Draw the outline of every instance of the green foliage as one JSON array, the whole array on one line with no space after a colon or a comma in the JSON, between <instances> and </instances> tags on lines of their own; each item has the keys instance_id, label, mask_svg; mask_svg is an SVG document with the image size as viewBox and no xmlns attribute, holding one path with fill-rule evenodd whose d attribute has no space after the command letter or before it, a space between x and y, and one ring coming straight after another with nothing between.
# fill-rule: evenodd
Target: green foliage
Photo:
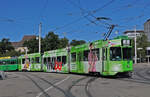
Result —
<instances>
[{"instance_id":1,"label":"green foliage","mask_svg":"<svg viewBox=\"0 0 150 97\"><path fill-rule=\"evenodd\" d=\"M59 36L53 33L54 32L49 32L45 37L43 41L43 44L42 49L45 51L54 50L59 48L60 40L59 41Z\"/></svg>"},{"instance_id":2,"label":"green foliage","mask_svg":"<svg viewBox=\"0 0 150 97\"><path fill-rule=\"evenodd\" d=\"M137 56L138 58L142 57L140 58L145 58L146 56L146 49L150 44L148 41L148 39L146 35L144 34L141 35L143 36L137 37ZM132 41L133 50L132 48L132 55L135 56L134 53L135 48L133 47L135 47L134 44L134 38ZM140 48L142 49L139 49Z\"/></svg>"},{"instance_id":3,"label":"green foliage","mask_svg":"<svg viewBox=\"0 0 150 97\"><path fill-rule=\"evenodd\" d=\"M8 56L20 56L21 54L21 53L14 50L12 50L8 52L3 55L3 57Z\"/></svg>"},{"instance_id":4,"label":"green foliage","mask_svg":"<svg viewBox=\"0 0 150 97\"><path fill-rule=\"evenodd\" d=\"M53 50L61 48L65 48L68 44L69 40L68 39L64 37L65 38L58 38L60 37L53 32L49 32L42 40L41 38L41 49L42 53L45 51ZM34 53L38 52L39 46L39 40L33 39L32 40L26 41L24 42L23 46L27 47L29 51L27 52L30 53Z\"/></svg>"},{"instance_id":5,"label":"green foliage","mask_svg":"<svg viewBox=\"0 0 150 97\"><path fill-rule=\"evenodd\" d=\"M45 51L53 50L67 47L69 45L69 41L66 37L62 38L61 38L56 34L53 32L49 32L45 37L41 39L41 49L42 53ZM0 43L0 56L17 56L21 55L21 53L16 51L15 51L13 47L9 41L9 39L4 38ZM30 39L32 40L25 41L23 45L23 47L27 47L28 49L28 53L37 53L39 50L39 40L37 39ZM71 43L72 46L80 45L86 43L84 40L72 40Z\"/></svg>"},{"instance_id":6,"label":"green foliage","mask_svg":"<svg viewBox=\"0 0 150 97\"><path fill-rule=\"evenodd\" d=\"M3 38L0 43L0 53L3 54L4 54L9 51L14 50L14 49L10 42L9 43L9 39L5 38Z\"/></svg>"},{"instance_id":7,"label":"green foliage","mask_svg":"<svg viewBox=\"0 0 150 97\"><path fill-rule=\"evenodd\" d=\"M0 57L13 56L19 56L20 54L20 52L15 51L13 46L12 46L10 41L9 43L9 39L5 38L3 38L0 42Z\"/></svg>"},{"instance_id":8,"label":"green foliage","mask_svg":"<svg viewBox=\"0 0 150 97\"><path fill-rule=\"evenodd\" d=\"M38 46L39 44L37 43L39 43L37 39L32 39L28 41L25 41L23 45L23 46L28 48L29 52L28 50L28 53L34 53L38 52L39 47Z\"/></svg>"},{"instance_id":9,"label":"green foliage","mask_svg":"<svg viewBox=\"0 0 150 97\"><path fill-rule=\"evenodd\" d=\"M83 40L72 40L70 44L72 46L74 46L83 44L87 43Z\"/></svg>"},{"instance_id":10,"label":"green foliage","mask_svg":"<svg viewBox=\"0 0 150 97\"><path fill-rule=\"evenodd\" d=\"M68 39L64 37L65 38L60 39L60 43L59 48L64 48L68 46L69 40Z\"/></svg>"},{"instance_id":11,"label":"green foliage","mask_svg":"<svg viewBox=\"0 0 150 97\"><path fill-rule=\"evenodd\" d=\"M146 49L149 45L148 39L146 35L144 33L141 37L137 37L137 53L139 57L141 55L142 58L145 58L146 56ZM138 50L138 48L143 48L140 50Z\"/></svg>"}]
</instances>

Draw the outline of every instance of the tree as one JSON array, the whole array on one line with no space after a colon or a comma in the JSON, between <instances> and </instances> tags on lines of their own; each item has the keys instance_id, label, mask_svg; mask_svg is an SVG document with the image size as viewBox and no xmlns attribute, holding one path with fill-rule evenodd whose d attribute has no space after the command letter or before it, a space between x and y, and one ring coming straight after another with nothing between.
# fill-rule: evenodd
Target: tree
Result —
<instances>
[{"instance_id":1,"label":"tree","mask_svg":"<svg viewBox=\"0 0 150 97\"><path fill-rule=\"evenodd\" d=\"M70 41L66 38L58 38L60 37L53 32L49 32L45 37L41 39L41 52L43 53L45 51L53 50L61 48L65 48L68 44L68 41ZM23 46L27 47L29 49L28 53L34 53L38 52L39 46L39 41L35 39L31 39L33 40L25 41L23 45Z\"/></svg>"},{"instance_id":2,"label":"tree","mask_svg":"<svg viewBox=\"0 0 150 97\"><path fill-rule=\"evenodd\" d=\"M21 53L16 51L15 50L13 46L11 45L11 41L10 43L8 38L3 38L0 42L0 57L12 56L10 57L14 56L18 56L22 54Z\"/></svg>"},{"instance_id":3,"label":"tree","mask_svg":"<svg viewBox=\"0 0 150 97\"><path fill-rule=\"evenodd\" d=\"M29 51L27 52L30 53L37 53L39 48L39 41L36 39L30 39L32 40L25 41L23 45L25 47L27 47Z\"/></svg>"},{"instance_id":4,"label":"tree","mask_svg":"<svg viewBox=\"0 0 150 97\"><path fill-rule=\"evenodd\" d=\"M142 36L137 37L137 42L136 40L137 44L137 57L140 58L145 59L146 57L146 52L147 50L146 49L150 44L148 41L148 39L146 35L144 34L140 35ZM132 51L132 55L135 56L135 46L134 39L132 39L132 44L133 48Z\"/></svg>"},{"instance_id":5,"label":"tree","mask_svg":"<svg viewBox=\"0 0 150 97\"><path fill-rule=\"evenodd\" d=\"M149 45L148 39L146 35L144 33L141 37L137 37L137 53L138 57L142 56L140 57L145 58L146 56L146 52L147 50L146 49ZM143 48L139 50L138 49L138 48Z\"/></svg>"},{"instance_id":6,"label":"tree","mask_svg":"<svg viewBox=\"0 0 150 97\"><path fill-rule=\"evenodd\" d=\"M58 49L59 47L60 42L59 37L58 35L54 34L54 32L49 32L45 37L43 41L43 46L42 44L43 51L46 51Z\"/></svg>"},{"instance_id":7,"label":"tree","mask_svg":"<svg viewBox=\"0 0 150 97\"><path fill-rule=\"evenodd\" d=\"M71 46L74 46L83 44L87 43L83 40L72 40L70 43Z\"/></svg>"},{"instance_id":8,"label":"tree","mask_svg":"<svg viewBox=\"0 0 150 97\"><path fill-rule=\"evenodd\" d=\"M11 41L10 43L8 38L3 38L0 43L0 52L1 54L5 54L5 53L10 51L13 50L14 50L14 48L11 44Z\"/></svg>"},{"instance_id":9,"label":"tree","mask_svg":"<svg viewBox=\"0 0 150 97\"><path fill-rule=\"evenodd\" d=\"M14 50L12 50L8 52L3 55L4 56L20 56L21 54L21 52L18 52Z\"/></svg>"},{"instance_id":10,"label":"tree","mask_svg":"<svg viewBox=\"0 0 150 97\"><path fill-rule=\"evenodd\" d=\"M59 48L64 48L68 46L69 42L69 40L68 39L64 37L65 38L60 39L60 43Z\"/></svg>"},{"instance_id":11,"label":"tree","mask_svg":"<svg viewBox=\"0 0 150 97\"><path fill-rule=\"evenodd\" d=\"M41 48L42 54L45 50L46 51L54 50L67 47L69 43L69 41L66 37L62 38L59 38L59 36L53 32L49 32L43 39L41 39L42 44L41 42ZM29 50L28 54L29 53L33 53L38 52L39 47L37 46L39 46L38 41L39 40L33 39L32 40L26 41L24 42L23 46L27 47ZM79 45L86 43L84 40L72 40L71 44L72 46Z\"/></svg>"}]
</instances>

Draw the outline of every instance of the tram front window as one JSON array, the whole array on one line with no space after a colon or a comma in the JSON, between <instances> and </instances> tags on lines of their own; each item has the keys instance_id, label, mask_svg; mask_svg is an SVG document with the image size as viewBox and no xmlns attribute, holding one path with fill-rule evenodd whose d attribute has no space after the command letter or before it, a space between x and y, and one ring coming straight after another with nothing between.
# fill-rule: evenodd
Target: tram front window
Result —
<instances>
[{"instance_id":1,"label":"tram front window","mask_svg":"<svg viewBox=\"0 0 150 97\"><path fill-rule=\"evenodd\" d=\"M121 59L121 48L119 47L111 47L110 50L110 60L113 61L120 61Z\"/></svg>"},{"instance_id":2,"label":"tram front window","mask_svg":"<svg viewBox=\"0 0 150 97\"><path fill-rule=\"evenodd\" d=\"M131 48L123 48L123 59L126 60L131 60Z\"/></svg>"}]
</instances>

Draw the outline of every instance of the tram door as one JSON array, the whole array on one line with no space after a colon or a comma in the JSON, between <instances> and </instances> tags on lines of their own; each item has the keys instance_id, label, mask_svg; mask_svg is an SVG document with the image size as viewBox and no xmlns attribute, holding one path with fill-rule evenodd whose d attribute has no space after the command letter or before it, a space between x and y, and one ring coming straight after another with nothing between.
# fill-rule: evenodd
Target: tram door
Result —
<instances>
[{"instance_id":1,"label":"tram door","mask_svg":"<svg viewBox=\"0 0 150 97\"><path fill-rule=\"evenodd\" d=\"M107 53L107 49L106 48L102 48L102 72L106 72L106 65Z\"/></svg>"},{"instance_id":2,"label":"tram door","mask_svg":"<svg viewBox=\"0 0 150 97\"><path fill-rule=\"evenodd\" d=\"M82 58L83 60L83 52L77 52L77 71L78 73L82 73L83 69Z\"/></svg>"},{"instance_id":3,"label":"tram door","mask_svg":"<svg viewBox=\"0 0 150 97\"><path fill-rule=\"evenodd\" d=\"M70 70L71 58L70 49L68 52L68 60L67 58L68 62L67 61L68 64L68 72L70 72Z\"/></svg>"}]
</instances>

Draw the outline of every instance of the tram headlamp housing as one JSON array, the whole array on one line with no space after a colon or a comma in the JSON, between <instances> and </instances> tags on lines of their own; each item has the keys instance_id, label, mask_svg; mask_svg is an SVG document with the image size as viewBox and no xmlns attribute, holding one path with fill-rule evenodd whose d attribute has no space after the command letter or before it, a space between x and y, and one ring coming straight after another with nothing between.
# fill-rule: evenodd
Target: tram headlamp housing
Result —
<instances>
[{"instance_id":1,"label":"tram headlamp housing","mask_svg":"<svg viewBox=\"0 0 150 97\"><path fill-rule=\"evenodd\" d=\"M116 64L118 65L114 65L112 68L112 71L117 72L121 70L121 64Z\"/></svg>"},{"instance_id":2,"label":"tram headlamp housing","mask_svg":"<svg viewBox=\"0 0 150 97\"><path fill-rule=\"evenodd\" d=\"M125 46L130 46L131 44L131 40L122 40L122 45Z\"/></svg>"}]
</instances>

